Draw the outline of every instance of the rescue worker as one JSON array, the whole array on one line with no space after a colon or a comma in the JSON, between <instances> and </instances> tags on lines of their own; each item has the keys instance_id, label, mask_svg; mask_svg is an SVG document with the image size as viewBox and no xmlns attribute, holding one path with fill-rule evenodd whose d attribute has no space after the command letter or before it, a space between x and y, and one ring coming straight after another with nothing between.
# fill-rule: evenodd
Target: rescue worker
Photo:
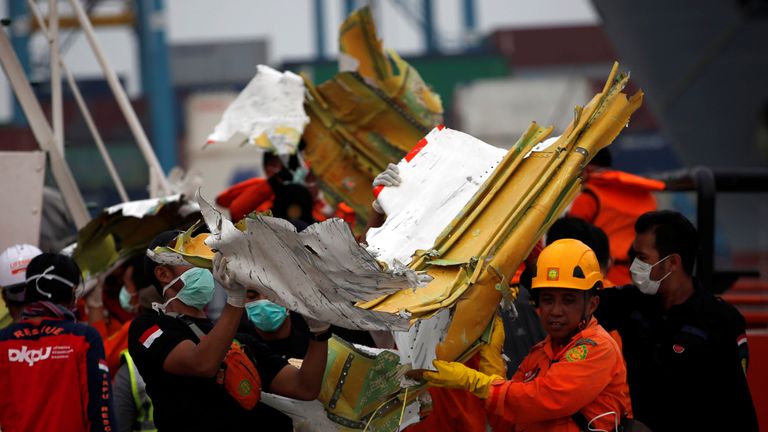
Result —
<instances>
[{"instance_id":1,"label":"rescue worker","mask_svg":"<svg viewBox=\"0 0 768 432\"><path fill-rule=\"evenodd\" d=\"M110 380L107 368L102 341L97 331L88 325L76 322L73 310L76 297L76 288L81 285L80 269L71 258L58 254L44 253L30 260L26 273L25 305L20 321L0 331L0 381L2 388L0 395L0 429L5 432L66 431L112 431L115 427Z\"/></svg>"},{"instance_id":2,"label":"rescue worker","mask_svg":"<svg viewBox=\"0 0 768 432\"><path fill-rule=\"evenodd\" d=\"M218 252L213 259L213 275L206 269L166 261L151 252L155 247L172 245L179 231L167 231L157 236L150 244L145 261L145 274L165 300L156 313L140 315L133 320L129 330L129 352L146 384L146 388L154 407L154 422L159 430L224 430L229 431L250 430L261 421L266 405L259 402L260 390L300 400L313 400L319 395L327 356L327 341L331 336L328 324L309 319L310 340L306 355L300 369L288 365L287 361L246 334L236 333L244 310L246 287L236 282L228 269L226 260ZM213 296L215 276L227 293L227 304L216 324L210 321L203 310ZM233 373L239 374L227 379Z\"/></svg>"},{"instance_id":3,"label":"rescue worker","mask_svg":"<svg viewBox=\"0 0 768 432\"><path fill-rule=\"evenodd\" d=\"M637 218L645 212L656 210L657 204L652 192L665 189L664 183L659 181L612 169L612 159L608 149L602 149L585 168L583 191L575 199L569 211L569 216L578 217L602 229L609 238L612 263L607 278L616 285L630 284L628 253L634 237L633 227Z\"/></svg>"},{"instance_id":4,"label":"rescue worker","mask_svg":"<svg viewBox=\"0 0 768 432\"><path fill-rule=\"evenodd\" d=\"M671 211L655 211L640 215L633 229L636 233L632 246L633 263L630 269L634 286L631 285L600 291L601 305L595 314L606 329L618 331L622 339L634 412L637 418L654 431L703 430L758 431L756 415L746 378L748 349L744 318L737 309L707 291L693 275L698 246L698 236L695 228L682 214Z\"/></svg>"},{"instance_id":5,"label":"rescue worker","mask_svg":"<svg viewBox=\"0 0 768 432\"><path fill-rule=\"evenodd\" d=\"M592 316L599 303L597 292L602 282L599 265L593 251L578 240L562 239L546 247L538 257L536 271L532 281L532 290L539 290L541 321L547 333L545 340L534 346L509 382L498 375L487 375L455 362L433 361L437 372L425 372L424 376L430 385L466 389L485 400L486 408L514 424L514 430L541 431L617 430L623 418L632 416L623 357L615 342Z\"/></svg>"},{"instance_id":6,"label":"rescue worker","mask_svg":"<svg viewBox=\"0 0 768 432\"><path fill-rule=\"evenodd\" d=\"M31 260L43 252L33 245L25 244L17 244L8 248L0 254L0 286L2 289L2 300L7 308L7 314L0 314L0 328L4 328L13 322L17 322L21 316L24 302L24 295L26 275L26 268Z\"/></svg>"}]
</instances>

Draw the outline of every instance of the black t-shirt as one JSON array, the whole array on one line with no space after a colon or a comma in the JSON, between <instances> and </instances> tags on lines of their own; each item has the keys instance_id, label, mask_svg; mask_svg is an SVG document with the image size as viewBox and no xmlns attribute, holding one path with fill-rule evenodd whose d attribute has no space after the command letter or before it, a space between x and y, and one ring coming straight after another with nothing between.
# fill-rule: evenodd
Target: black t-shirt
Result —
<instances>
[{"instance_id":1,"label":"black t-shirt","mask_svg":"<svg viewBox=\"0 0 768 432\"><path fill-rule=\"evenodd\" d=\"M134 319L129 330L129 350L146 384L146 390L153 403L155 424L159 431L215 431L264 430L273 430L274 425L264 424L265 413L273 410L260 402L251 412L243 409L213 378L203 378L175 375L163 371L163 363L170 352L180 343L187 339L197 343L198 339L188 325L180 319L165 314L142 314ZM260 377L263 391L269 391L272 380L288 362L249 335L238 333L235 338L248 347ZM191 318L204 333L208 333L213 327L211 320Z\"/></svg>"},{"instance_id":2,"label":"black t-shirt","mask_svg":"<svg viewBox=\"0 0 768 432\"><path fill-rule=\"evenodd\" d=\"M679 430L731 430L748 431L757 430L757 421L745 374L748 352L745 334L745 319L734 307L697 286L692 296L683 303L664 310L658 296L645 295L632 285L600 290L600 303L594 315L606 330L618 330L621 337L634 416L655 432Z\"/></svg>"}]
</instances>

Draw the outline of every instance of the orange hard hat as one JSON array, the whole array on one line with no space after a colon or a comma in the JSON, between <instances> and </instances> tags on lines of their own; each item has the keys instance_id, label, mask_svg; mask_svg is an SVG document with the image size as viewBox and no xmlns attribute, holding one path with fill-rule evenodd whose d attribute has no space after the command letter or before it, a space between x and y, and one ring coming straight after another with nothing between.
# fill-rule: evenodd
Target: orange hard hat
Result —
<instances>
[{"instance_id":1,"label":"orange hard hat","mask_svg":"<svg viewBox=\"0 0 768 432\"><path fill-rule=\"evenodd\" d=\"M573 239L562 239L556 241L544 248L538 258L536 272L532 280L532 289L541 288L561 288L581 290L591 290L598 282L602 283L602 276L599 264L595 254L589 247L580 241Z\"/></svg>"}]
</instances>

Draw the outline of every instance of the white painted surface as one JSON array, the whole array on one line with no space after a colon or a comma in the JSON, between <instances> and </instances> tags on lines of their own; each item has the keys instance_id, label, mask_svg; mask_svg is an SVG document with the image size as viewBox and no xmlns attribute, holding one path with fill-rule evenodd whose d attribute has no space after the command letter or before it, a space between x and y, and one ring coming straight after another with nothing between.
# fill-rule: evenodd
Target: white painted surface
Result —
<instances>
[{"instance_id":1,"label":"white painted surface","mask_svg":"<svg viewBox=\"0 0 768 432\"><path fill-rule=\"evenodd\" d=\"M291 72L282 73L264 65L258 65L256 74L226 110L207 142L214 144L227 141L237 134L245 135L249 144L255 144L258 137L265 133L277 154L294 154L305 126L310 122L303 108L305 90L302 78ZM286 128L291 129L290 133L280 132Z\"/></svg>"},{"instance_id":2,"label":"white painted surface","mask_svg":"<svg viewBox=\"0 0 768 432\"><path fill-rule=\"evenodd\" d=\"M425 138L428 143L409 163L404 159L397 163L402 181L398 187L385 187L378 196L379 203L388 216L386 221L380 228L372 229L367 234L369 250L392 268L398 262L406 264L410 262L412 254L419 249L431 249L435 239L469 201L505 155L507 151L487 144L467 134L446 128L439 130L435 128Z\"/></svg>"},{"instance_id":3,"label":"white painted surface","mask_svg":"<svg viewBox=\"0 0 768 432\"><path fill-rule=\"evenodd\" d=\"M260 401L271 407L276 409L289 416L293 421L295 430L303 432L335 432L340 430L338 424L328 419L323 405L319 400L304 401L293 399L270 393L262 392ZM253 426L258 429L258 425Z\"/></svg>"},{"instance_id":4,"label":"white painted surface","mask_svg":"<svg viewBox=\"0 0 768 432\"><path fill-rule=\"evenodd\" d=\"M451 321L451 311L448 309L441 309L438 313L427 319L419 320L406 332L392 332L397 345L401 360L401 364L410 364L413 369L426 369L433 370L432 361L436 359L436 346L443 338Z\"/></svg>"}]
</instances>

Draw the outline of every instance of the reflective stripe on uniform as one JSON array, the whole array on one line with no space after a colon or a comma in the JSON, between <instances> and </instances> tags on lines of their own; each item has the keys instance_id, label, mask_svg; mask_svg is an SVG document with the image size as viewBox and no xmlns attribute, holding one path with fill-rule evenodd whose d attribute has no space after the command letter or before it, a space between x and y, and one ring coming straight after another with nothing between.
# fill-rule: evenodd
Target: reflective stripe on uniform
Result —
<instances>
[{"instance_id":1,"label":"reflective stripe on uniform","mask_svg":"<svg viewBox=\"0 0 768 432\"><path fill-rule=\"evenodd\" d=\"M153 406L151 401L146 393L145 385L128 351L124 350L121 355L128 367L131 386L131 391L135 406L137 410L137 417L135 420L133 430L143 432L153 432L157 430L154 425L153 418Z\"/></svg>"}]
</instances>

